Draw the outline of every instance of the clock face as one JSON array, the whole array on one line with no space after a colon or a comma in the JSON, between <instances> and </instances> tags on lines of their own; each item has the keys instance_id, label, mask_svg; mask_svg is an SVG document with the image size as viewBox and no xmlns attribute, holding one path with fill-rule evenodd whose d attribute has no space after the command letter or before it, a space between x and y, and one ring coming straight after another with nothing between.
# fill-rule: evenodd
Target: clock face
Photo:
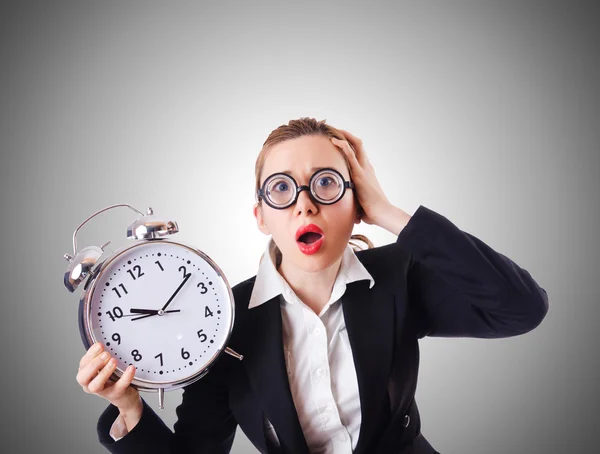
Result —
<instances>
[{"instance_id":1,"label":"clock face","mask_svg":"<svg viewBox=\"0 0 600 454\"><path fill-rule=\"evenodd\" d=\"M105 350L118 360L118 369L123 372L130 363L137 367L135 379L160 384L186 380L205 369L225 346L233 323L233 305L229 287L224 277L204 259L201 253L181 244L160 240L145 242L122 252L103 268L96 280L88 307L88 324L95 339L105 345Z\"/></svg>"}]
</instances>

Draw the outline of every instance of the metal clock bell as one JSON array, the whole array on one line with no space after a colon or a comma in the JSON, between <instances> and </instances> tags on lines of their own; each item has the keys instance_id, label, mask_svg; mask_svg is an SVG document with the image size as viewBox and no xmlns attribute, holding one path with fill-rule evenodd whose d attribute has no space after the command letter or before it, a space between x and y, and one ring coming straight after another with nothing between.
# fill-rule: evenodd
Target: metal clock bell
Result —
<instances>
[{"instance_id":1,"label":"metal clock bell","mask_svg":"<svg viewBox=\"0 0 600 454\"><path fill-rule=\"evenodd\" d=\"M235 310L233 293L226 277L214 261L201 251L188 245L164 238L179 232L178 223L155 216L151 207L145 214L128 204L116 204L95 212L82 222L73 233L73 255L64 254L69 264L64 276L64 285L72 293L86 280L80 299L78 320L81 337L86 349L98 341L104 344L106 349L117 361L117 367L111 378L115 382L130 364L136 365L136 373L131 385L142 391L158 392L159 409L164 409L164 392L181 388L198 380L206 374L219 356L225 352L241 360L242 356L226 347L233 328ZM128 207L141 216L127 228L127 237L135 243L105 255L104 250L110 241L99 247L91 245L78 251L76 237L80 228L98 214L117 207Z\"/></svg>"}]
</instances>

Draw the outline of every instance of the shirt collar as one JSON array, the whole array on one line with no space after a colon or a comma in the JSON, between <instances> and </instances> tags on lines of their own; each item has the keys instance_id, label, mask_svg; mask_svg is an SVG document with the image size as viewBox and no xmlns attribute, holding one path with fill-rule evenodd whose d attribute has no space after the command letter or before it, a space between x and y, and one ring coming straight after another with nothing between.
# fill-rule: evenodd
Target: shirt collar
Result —
<instances>
[{"instance_id":1,"label":"shirt collar","mask_svg":"<svg viewBox=\"0 0 600 454\"><path fill-rule=\"evenodd\" d=\"M285 300L292 304L297 297L289 285L277 270L276 265L280 260L281 254L272 238L270 238L263 254L256 277L249 303L248 309L251 309L264 303L281 294L284 295ZM369 288L372 288L375 280L356 256L352 248L349 244L343 253L341 265L333 287L330 302L335 301L341 297L345 291L346 284L361 280L370 280Z\"/></svg>"}]
</instances>

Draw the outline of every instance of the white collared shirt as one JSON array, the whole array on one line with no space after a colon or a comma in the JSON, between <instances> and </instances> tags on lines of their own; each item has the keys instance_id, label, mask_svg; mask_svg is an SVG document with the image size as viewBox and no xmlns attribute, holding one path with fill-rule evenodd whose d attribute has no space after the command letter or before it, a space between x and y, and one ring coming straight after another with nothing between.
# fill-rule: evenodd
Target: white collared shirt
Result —
<instances>
[{"instance_id":1,"label":"white collared shirt","mask_svg":"<svg viewBox=\"0 0 600 454\"><path fill-rule=\"evenodd\" d=\"M360 280L369 280L371 288L375 281L356 256L352 248L347 245L329 300L318 315L301 301L278 271L276 265L280 259L280 253L271 238L258 270L249 304L249 310L279 295L282 319L283 337L283 346L290 388L302 430L311 453L328 454L351 453L356 447L361 421L361 412L357 378L340 300L348 283ZM268 436L274 443L279 444L271 422L265 420Z\"/></svg>"}]
</instances>

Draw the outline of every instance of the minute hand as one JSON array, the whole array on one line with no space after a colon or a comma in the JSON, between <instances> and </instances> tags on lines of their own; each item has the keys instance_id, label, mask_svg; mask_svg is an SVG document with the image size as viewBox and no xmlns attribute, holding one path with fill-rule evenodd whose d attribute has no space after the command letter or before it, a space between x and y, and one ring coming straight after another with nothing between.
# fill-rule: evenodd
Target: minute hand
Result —
<instances>
[{"instance_id":1,"label":"minute hand","mask_svg":"<svg viewBox=\"0 0 600 454\"><path fill-rule=\"evenodd\" d=\"M185 284L191 276L191 272L190 274L187 274L182 282L179 286L171 296L164 306L162 308L163 311L167 308L177 294Z\"/></svg>"}]
</instances>

